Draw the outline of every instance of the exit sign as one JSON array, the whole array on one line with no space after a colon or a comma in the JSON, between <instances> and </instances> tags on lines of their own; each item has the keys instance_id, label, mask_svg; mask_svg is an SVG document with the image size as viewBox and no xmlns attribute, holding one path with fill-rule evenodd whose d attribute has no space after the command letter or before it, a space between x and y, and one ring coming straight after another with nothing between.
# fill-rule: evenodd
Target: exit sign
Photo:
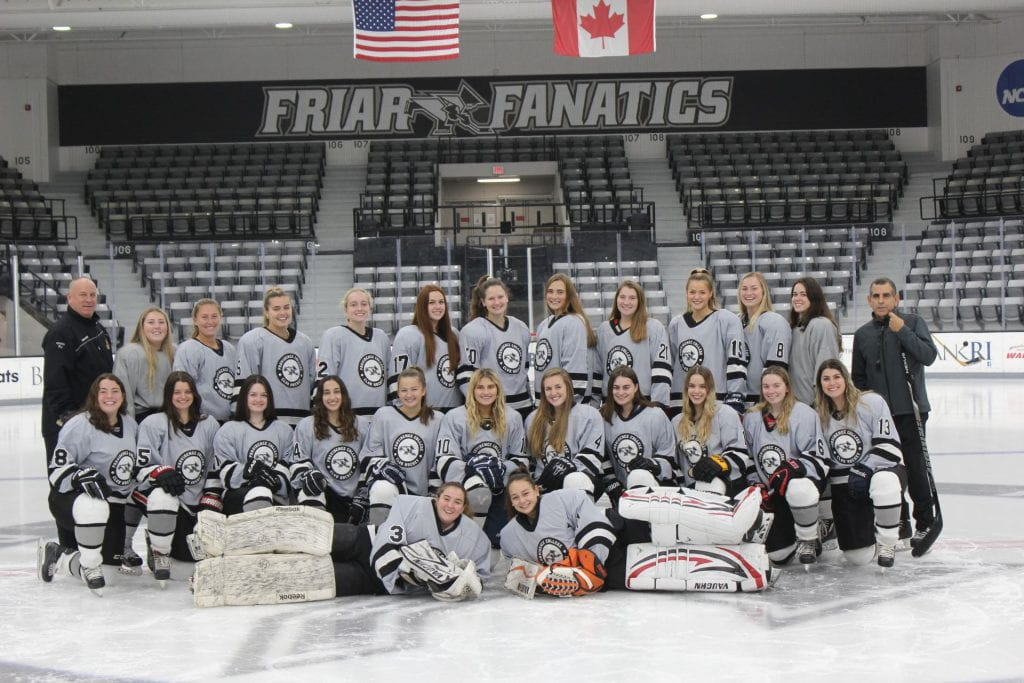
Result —
<instances>
[{"instance_id":1,"label":"exit sign","mask_svg":"<svg viewBox=\"0 0 1024 683\"><path fill-rule=\"evenodd\" d=\"M498 176L503 175L505 171L503 166L497 165L492 166L492 175Z\"/></svg>"}]
</instances>

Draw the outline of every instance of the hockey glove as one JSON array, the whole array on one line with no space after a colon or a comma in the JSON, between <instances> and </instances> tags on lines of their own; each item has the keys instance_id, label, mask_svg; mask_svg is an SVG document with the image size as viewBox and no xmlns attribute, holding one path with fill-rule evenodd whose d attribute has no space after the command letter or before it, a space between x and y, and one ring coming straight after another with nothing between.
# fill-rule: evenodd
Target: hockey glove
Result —
<instances>
[{"instance_id":1,"label":"hockey glove","mask_svg":"<svg viewBox=\"0 0 1024 683\"><path fill-rule=\"evenodd\" d=\"M562 488L565 477L571 473L577 471L576 465L565 458L556 456L549 459L537 480L537 484L547 491L557 490Z\"/></svg>"},{"instance_id":2,"label":"hockey glove","mask_svg":"<svg viewBox=\"0 0 1024 683\"><path fill-rule=\"evenodd\" d=\"M538 587L545 592L560 597L581 596L598 591L603 587L607 572L591 550L570 548L567 557L560 562L547 566L538 573L536 580Z\"/></svg>"},{"instance_id":3,"label":"hockey glove","mask_svg":"<svg viewBox=\"0 0 1024 683\"><path fill-rule=\"evenodd\" d=\"M482 585L476 570L475 562L471 560L464 560L458 557L456 553L450 552L445 559L456 568L458 575L453 579L440 584L432 581L427 582L428 588L435 599L448 602L455 602L478 597L482 590Z\"/></svg>"},{"instance_id":4,"label":"hockey glove","mask_svg":"<svg viewBox=\"0 0 1024 683\"><path fill-rule=\"evenodd\" d=\"M466 476L476 474L494 494L499 494L504 488L504 467L496 456L479 454L471 457L466 461Z\"/></svg>"},{"instance_id":5,"label":"hockey glove","mask_svg":"<svg viewBox=\"0 0 1024 683\"><path fill-rule=\"evenodd\" d=\"M304 473L301 480L302 492L309 497L316 497L321 495L325 492L326 478L320 471L312 470Z\"/></svg>"},{"instance_id":6,"label":"hockey glove","mask_svg":"<svg viewBox=\"0 0 1024 683\"><path fill-rule=\"evenodd\" d=\"M796 478L800 478L806 476L806 468L799 460L789 459L780 464L769 477L768 483L768 487L771 493L784 497L788 488L789 480Z\"/></svg>"},{"instance_id":7,"label":"hockey glove","mask_svg":"<svg viewBox=\"0 0 1024 683\"><path fill-rule=\"evenodd\" d=\"M847 483L848 493L851 500L865 500L869 498L870 480L874 472L864 464L860 463L850 469Z\"/></svg>"},{"instance_id":8,"label":"hockey glove","mask_svg":"<svg viewBox=\"0 0 1024 683\"><path fill-rule=\"evenodd\" d=\"M692 467L690 471L691 476L697 481L706 482L710 482L716 477L727 479L731 468L728 462L721 455L713 455L700 458Z\"/></svg>"},{"instance_id":9,"label":"hockey glove","mask_svg":"<svg viewBox=\"0 0 1024 683\"><path fill-rule=\"evenodd\" d=\"M773 505L770 490L767 485L761 482L757 482L750 484L756 487L761 497L761 502L760 506L763 511L769 512L773 512Z\"/></svg>"},{"instance_id":10,"label":"hockey glove","mask_svg":"<svg viewBox=\"0 0 1024 683\"><path fill-rule=\"evenodd\" d=\"M662 473L661 468L658 464L651 459L643 456L636 456L626 464L626 472L632 472L636 470L644 470L652 474L655 479L660 479Z\"/></svg>"},{"instance_id":11,"label":"hockey glove","mask_svg":"<svg viewBox=\"0 0 1024 683\"><path fill-rule=\"evenodd\" d=\"M352 499L351 503L349 504L348 521L349 524L358 525L362 524L365 520L369 507L369 499L365 489L360 489Z\"/></svg>"},{"instance_id":12,"label":"hockey glove","mask_svg":"<svg viewBox=\"0 0 1024 683\"><path fill-rule=\"evenodd\" d=\"M735 410L742 416L746 412L745 399L744 393L740 392L728 392L724 399L724 403Z\"/></svg>"},{"instance_id":13,"label":"hockey glove","mask_svg":"<svg viewBox=\"0 0 1024 683\"><path fill-rule=\"evenodd\" d=\"M243 472L243 476L251 487L262 486L274 491L278 490L279 482L273 467L260 460L251 458L247 463Z\"/></svg>"},{"instance_id":14,"label":"hockey glove","mask_svg":"<svg viewBox=\"0 0 1024 683\"><path fill-rule=\"evenodd\" d=\"M183 494L186 487L186 483L184 478L175 468L167 466L157 466L149 475L150 482L152 486L161 488L170 495L175 496L179 496Z\"/></svg>"},{"instance_id":15,"label":"hockey glove","mask_svg":"<svg viewBox=\"0 0 1024 683\"><path fill-rule=\"evenodd\" d=\"M75 490L82 492L91 497L101 500L105 500L111 493L108 485L102 474L91 468L85 467L77 470L72 476L72 484Z\"/></svg>"},{"instance_id":16,"label":"hockey glove","mask_svg":"<svg viewBox=\"0 0 1024 683\"><path fill-rule=\"evenodd\" d=\"M371 464L368 471L368 478L371 482L382 481L386 481L391 483L400 489L404 488L404 474L401 468L389 461L380 458Z\"/></svg>"},{"instance_id":17,"label":"hockey glove","mask_svg":"<svg viewBox=\"0 0 1024 683\"><path fill-rule=\"evenodd\" d=\"M223 504L220 492L207 490L202 492L198 504L198 511L208 510L220 513L223 512Z\"/></svg>"}]
</instances>

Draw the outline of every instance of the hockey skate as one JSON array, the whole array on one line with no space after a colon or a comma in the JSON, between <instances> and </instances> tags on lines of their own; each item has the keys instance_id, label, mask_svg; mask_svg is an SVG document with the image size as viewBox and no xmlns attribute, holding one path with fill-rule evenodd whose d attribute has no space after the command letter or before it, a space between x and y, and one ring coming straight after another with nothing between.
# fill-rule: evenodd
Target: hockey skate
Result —
<instances>
[{"instance_id":1,"label":"hockey skate","mask_svg":"<svg viewBox=\"0 0 1024 683\"><path fill-rule=\"evenodd\" d=\"M820 543L820 552L838 551L839 547L836 533L834 520L829 518L820 518L818 524L818 536Z\"/></svg>"},{"instance_id":2,"label":"hockey skate","mask_svg":"<svg viewBox=\"0 0 1024 683\"><path fill-rule=\"evenodd\" d=\"M57 542L49 542L45 543L40 539L37 549L37 572L40 579L45 582L50 583L58 571L58 565L64 554L64 550Z\"/></svg>"},{"instance_id":3,"label":"hockey skate","mask_svg":"<svg viewBox=\"0 0 1024 683\"><path fill-rule=\"evenodd\" d=\"M170 580L170 559L168 555L156 552L152 552L152 563L151 567L154 578L160 583L161 588L165 587L166 581Z\"/></svg>"},{"instance_id":4,"label":"hockey skate","mask_svg":"<svg viewBox=\"0 0 1024 683\"><path fill-rule=\"evenodd\" d=\"M105 579L103 573L102 566L89 568L82 566L80 569L81 578L88 588L97 596L102 596L105 585Z\"/></svg>"},{"instance_id":5,"label":"hockey skate","mask_svg":"<svg viewBox=\"0 0 1024 683\"><path fill-rule=\"evenodd\" d=\"M894 566L896 546L894 545L879 543L877 547L877 561L878 565L883 571Z\"/></svg>"},{"instance_id":6,"label":"hockey skate","mask_svg":"<svg viewBox=\"0 0 1024 683\"><path fill-rule=\"evenodd\" d=\"M921 541L925 538L929 531L930 527L919 527L912 535L909 542L912 549L917 548Z\"/></svg>"},{"instance_id":7,"label":"hockey skate","mask_svg":"<svg viewBox=\"0 0 1024 683\"><path fill-rule=\"evenodd\" d=\"M819 551L819 542L816 540L800 540L797 545L796 551L796 555L801 565L803 565L805 570L809 571L811 565L816 562Z\"/></svg>"},{"instance_id":8,"label":"hockey skate","mask_svg":"<svg viewBox=\"0 0 1024 683\"><path fill-rule=\"evenodd\" d=\"M129 548L122 553L121 558L121 563L118 569L119 573L129 576L141 576L143 560L134 550Z\"/></svg>"}]
</instances>

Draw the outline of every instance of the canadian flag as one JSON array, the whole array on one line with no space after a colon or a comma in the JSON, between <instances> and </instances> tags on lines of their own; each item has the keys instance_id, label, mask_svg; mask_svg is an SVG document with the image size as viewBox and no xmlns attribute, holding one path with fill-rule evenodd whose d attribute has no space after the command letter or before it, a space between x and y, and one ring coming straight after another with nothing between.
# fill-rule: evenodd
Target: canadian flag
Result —
<instances>
[{"instance_id":1,"label":"canadian flag","mask_svg":"<svg viewBox=\"0 0 1024 683\"><path fill-rule=\"evenodd\" d=\"M555 54L567 56L592 57L623 56L655 52L655 0L552 0L552 12L555 31Z\"/></svg>"}]
</instances>

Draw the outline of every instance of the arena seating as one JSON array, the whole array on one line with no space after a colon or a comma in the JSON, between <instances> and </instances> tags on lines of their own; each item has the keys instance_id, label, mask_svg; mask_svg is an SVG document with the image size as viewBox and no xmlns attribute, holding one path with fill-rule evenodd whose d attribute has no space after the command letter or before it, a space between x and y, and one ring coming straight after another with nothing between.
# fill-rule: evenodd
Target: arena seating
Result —
<instances>
[{"instance_id":1,"label":"arena seating","mask_svg":"<svg viewBox=\"0 0 1024 683\"><path fill-rule=\"evenodd\" d=\"M457 328L462 328L462 267L458 265L422 265L418 266L355 267L353 287L366 289L373 295L373 310L372 325L382 329L391 336L401 327L411 324L417 295L421 287L427 284L437 284L448 293L448 303L452 324Z\"/></svg>"},{"instance_id":2,"label":"arena seating","mask_svg":"<svg viewBox=\"0 0 1024 683\"><path fill-rule=\"evenodd\" d=\"M267 239L313 235L323 180L325 151L323 143L158 145L146 146L104 147L94 169L89 172L85 187L86 199L110 239L155 240L186 237L234 239L248 237Z\"/></svg>"},{"instance_id":3,"label":"arena seating","mask_svg":"<svg viewBox=\"0 0 1024 683\"><path fill-rule=\"evenodd\" d=\"M65 215L63 200L48 199L41 194L38 186L34 181L24 178L18 169L10 167L5 159L0 156L0 241L65 242L77 236L77 219Z\"/></svg>"},{"instance_id":4,"label":"arena seating","mask_svg":"<svg viewBox=\"0 0 1024 683\"><path fill-rule=\"evenodd\" d=\"M924 231L911 264L902 297L904 307L917 313L941 329L981 330L1010 328L1020 329L1024 312L1024 219L1006 219L943 223L934 223Z\"/></svg>"},{"instance_id":5,"label":"arena seating","mask_svg":"<svg viewBox=\"0 0 1024 683\"><path fill-rule=\"evenodd\" d=\"M956 160L950 173L946 178L936 181L934 196L936 205L933 217L942 218L1006 215L1018 215L1024 212L1024 130L989 133L982 138L982 142L971 147L967 155Z\"/></svg>"},{"instance_id":6,"label":"arena seating","mask_svg":"<svg viewBox=\"0 0 1024 683\"><path fill-rule=\"evenodd\" d=\"M614 303L614 298L617 287L625 279L631 279L640 283L646 295L649 315L667 325L671 317L671 312L667 300L657 262L653 260L615 262L609 261L567 263L552 263L552 272L559 272L568 274L573 278L586 314L594 327L607 319Z\"/></svg>"},{"instance_id":7,"label":"arena seating","mask_svg":"<svg viewBox=\"0 0 1024 683\"><path fill-rule=\"evenodd\" d=\"M709 133L675 134L668 136L668 159L684 209L691 225L750 225L865 222L890 220L908 177L908 169L885 130L827 130L750 133Z\"/></svg>"}]
</instances>

